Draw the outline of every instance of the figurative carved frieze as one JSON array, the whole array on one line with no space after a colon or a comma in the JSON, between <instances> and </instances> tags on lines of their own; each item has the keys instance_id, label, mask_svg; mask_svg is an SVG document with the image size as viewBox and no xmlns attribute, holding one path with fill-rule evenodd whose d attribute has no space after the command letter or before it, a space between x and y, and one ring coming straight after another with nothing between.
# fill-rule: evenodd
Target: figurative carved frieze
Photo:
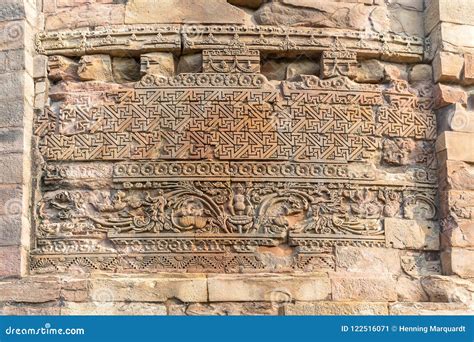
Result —
<instances>
[{"instance_id":1,"label":"figurative carved frieze","mask_svg":"<svg viewBox=\"0 0 474 342\"><path fill-rule=\"evenodd\" d=\"M321 77L309 75L283 82L277 87L260 74L260 43L272 49L272 39L285 38L279 49L297 49L307 37L299 31L283 32L266 29L262 31L234 32L227 42L228 31L208 32L200 37L184 36L189 49L203 49L203 73L185 73L170 77L146 75L136 84L112 89L92 98L79 94L71 101L59 101L37 113L34 128L39 153L44 161L38 194L35 199L35 242L30 254L30 269L35 272L65 272L77 268L89 271L158 271L253 272L283 270L264 254L285 245L293 250L286 270L310 271L335 268L334 249L339 246L385 247L384 219L390 217L426 220L437 219L433 150L436 124L428 97L410 88L406 82L397 80L381 85L356 83L350 79L357 56L354 51L345 49L343 38L321 57ZM159 39L171 39L178 31L161 27L149 30L165 30ZM137 35L134 42L145 39ZM118 31L107 38L113 40Z\"/></svg>"}]
</instances>

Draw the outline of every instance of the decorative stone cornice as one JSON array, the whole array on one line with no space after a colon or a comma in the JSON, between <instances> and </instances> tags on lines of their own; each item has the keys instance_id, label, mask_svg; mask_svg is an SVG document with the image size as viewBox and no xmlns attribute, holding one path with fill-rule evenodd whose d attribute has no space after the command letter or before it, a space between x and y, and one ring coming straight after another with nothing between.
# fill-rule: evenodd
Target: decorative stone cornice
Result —
<instances>
[{"instance_id":1,"label":"decorative stone cornice","mask_svg":"<svg viewBox=\"0 0 474 342\"><path fill-rule=\"evenodd\" d=\"M359 56L378 57L389 60L421 61L423 57L424 43L423 39L417 37L352 31L343 29L314 28L292 28L269 26L205 25L173 25L132 25L101 27L94 30L86 29L80 29L72 31L50 32L40 32L36 38L36 48L39 53L49 55L61 54L71 56L78 56L91 53L131 53L157 51L198 51L208 49L224 49L230 47L244 47L265 52L281 52L298 54L303 53L318 53L332 48L347 49L357 52Z\"/></svg>"}]
</instances>

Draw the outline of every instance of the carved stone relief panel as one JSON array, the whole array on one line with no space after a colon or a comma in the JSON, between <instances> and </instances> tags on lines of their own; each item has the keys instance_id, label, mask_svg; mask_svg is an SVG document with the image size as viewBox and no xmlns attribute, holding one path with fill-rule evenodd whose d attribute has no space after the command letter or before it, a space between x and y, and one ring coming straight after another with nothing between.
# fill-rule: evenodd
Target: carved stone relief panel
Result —
<instances>
[{"instance_id":1,"label":"carved stone relief panel","mask_svg":"<svg viewBox=\"0 0 474 342\"><path fill-rule=\"evenodd\" d=\"M35 129L39 152L44 161L35 210L36 224L35 245L31 255L31 270L35 272L60 272L75 268L90 270L244 272L283 270L263 252L284 246L292 250L286 269L311 270L334 267L333 250L335 246L385 246L384 219L389 217L436 220L435 166L432 159L436 125L430 98L418 93L401 80L379 85L356 83L350 79L357 56L356 52L342 49L322 52L320 76L302 76L299 80L282 82L278 88L260 74L260 52L243 46L203 50L203 73L177 75L173 77L145 76L132 87L119 87L106 92L95 99L75 93L72 100L49 107L36 118Z\"/></svg>"}]
</instances>

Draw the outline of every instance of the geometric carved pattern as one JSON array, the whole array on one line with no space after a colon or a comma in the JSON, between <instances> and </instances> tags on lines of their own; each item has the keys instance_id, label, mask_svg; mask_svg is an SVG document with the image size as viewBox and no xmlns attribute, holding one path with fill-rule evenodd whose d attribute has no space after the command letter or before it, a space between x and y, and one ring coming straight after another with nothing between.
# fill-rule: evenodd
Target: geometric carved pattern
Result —
<instances>
[{"instance_id":1,"label":"geometric carved pattern","mask_svg":"<svg viewBox=\"0 0 474 342\"><path fill-rule=\"evenodd\" d=\"M102 100L92 104L81 96L58 109L48 108L35 119L35 133L39 141L39 150L46 161L41 184L41 198L37 198L35 246L31 253L31 270L37 272L62 272L77 267L89 270L184 271L232 272L273 269L261 256L261 248L273 248L283 243L295 249L292 269L311 270L334 267L333 250L335 246L385 246L384 221L387 217L432 220L437 216L433 172L427 165L408 165L401 180L385 181L371 165L383 146L392 146L387 139L407 139L432 145L436 126L429 99L421 97L402 81L395 81L388 85L357 84L341 74L348 70L336 66L334 56L326 53L334 77L324 80L314 76L304 76L297 82L283 82L281 89L274 88L259 74L255 57L260 54L238 47L230 50L206 51L204 61L206 74L183 74L167 78L147 75L133 87L107 92ZM94 186L88 185L86 168L90 161L100 162L103 181Z\"/></svg>"}]
</instances>

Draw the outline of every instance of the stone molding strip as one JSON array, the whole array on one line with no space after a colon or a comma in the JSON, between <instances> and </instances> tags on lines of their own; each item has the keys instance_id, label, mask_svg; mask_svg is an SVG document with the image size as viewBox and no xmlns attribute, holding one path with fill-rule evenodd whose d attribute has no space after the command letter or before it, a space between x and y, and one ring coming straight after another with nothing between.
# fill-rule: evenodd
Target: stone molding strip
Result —
<instances>
[{"instance_id":1,"label":"stone molding strip","mask_svg":"<svg viewBox=\"0 0 474 342\"><path fill-rule=\"evenodd\" d=\"M117 54L158 51L198 51L208 49L220 49L242 47L267 52L306 53L318 53L332 48L353 50L357 52L359 56L372 57L380 57L387 60L414 62L422 60L425 43L423 39L412 36L404 36L393 34L382 34L350 31L345 29L319 28L315 29L307 28L288 28L272 26L201 25L171 25L127 25L100 27L94 30L86 29L52 32L41 32L37 34L35 43L38 53L48 55L82 56L86 54L101 53Z\"/></svg>"}]
</instances>

